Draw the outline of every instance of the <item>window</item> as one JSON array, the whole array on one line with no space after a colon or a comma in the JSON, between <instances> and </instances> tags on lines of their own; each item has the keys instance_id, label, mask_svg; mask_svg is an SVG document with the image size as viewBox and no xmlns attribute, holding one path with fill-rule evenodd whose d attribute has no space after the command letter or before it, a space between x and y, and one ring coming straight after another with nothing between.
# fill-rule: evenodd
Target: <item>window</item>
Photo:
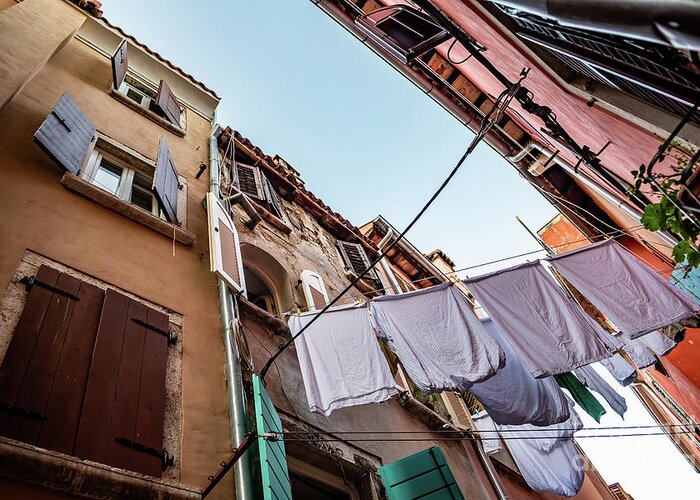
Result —
<instances>
[{"instance_id":1,"label":"window","mask_svg":"<svg viewBox=\"0 0 700 500\"><path fill-rule=\"evenodd\" d=\"M152 191L153 179L153 173L133 166L128 166L108 153L96 148L92 152L82 175L87 180L98 187L159 217L165 219L165 215Z\"/></svg>"},{"instance_id":2,"label":"window","mask_svg":"<svg viewBox=\"0 0 700 500\"><path fill-rule=\"evenodd\" d=\"M357 276L361 275L369 267L370 263L364 248L359 244L342 241L337 241L336 245L343 261L346 270ZM382 290L382 284L375 270L373 268L364 278L371 283L374 290Z\"/></svg>"},{"instance_id":3,"label":"window","mask_svg":"<svg viewBox=\"0 0 700 500\"><path fill-rule=\"evenodd\" d=\"M287 219L283 205L275 188L264 173L257 167L238 162L235 162L232 168L234 185L240 191L257 202L276 217L286 223Z\"/></svg>"},{"instance_id":4,"label":"window","mask_svg":"<svg viewBox=\"0 0 700 500\"><path fill-rule=\"evenodd\" d=\"M118 89L118 91L142 107L169 121L180 128L184 128L184 120L185 114L167 85L164 81L161 81L159 91L154 91L145 84L140 82L127 74ZM165 109L163 105L162 99L165 99ZM160 96L165 91L165 97Z\"/></svg>"},{"instance_id":5,"label":"window","mask_svg":"<svg viewBox=\"0 0 700 500\"><path fill-rule=\"evenodd\" d=\"M248 299L251 303L273 315L278 313L273 296L273 293L264 279L255 272L246 266L243 266Z\"/></svg>"},{"instance_id":6,"label":"window","mask_svg":"<svg viewBox=\"0 0 700 500\"><path fill-rule=\"evenodd\" d=\"M172 464L164 448L167 360L171 343L169 317L165 313L109 288L104 289L46 265L41 265L35 277L27 281L28 295L0 368L0 435L46 449L161 478L164 466ZM144 452L145 447L161 452L160 456Z\"/></svg>"}]
</instances>

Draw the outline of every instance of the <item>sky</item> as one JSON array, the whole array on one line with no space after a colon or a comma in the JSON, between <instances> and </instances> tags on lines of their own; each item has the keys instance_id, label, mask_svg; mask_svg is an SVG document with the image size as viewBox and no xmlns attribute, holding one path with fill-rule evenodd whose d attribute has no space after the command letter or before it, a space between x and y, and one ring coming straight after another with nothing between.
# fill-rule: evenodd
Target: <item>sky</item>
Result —
<instances>
[{"instance_id":1,"label":"sky","mask_svg":"<svg viewBox=\"0 0 700 500\"><path fill-rule=\"evenodd\" d=\"M233 127L271 156L278 154L300 172L308 189L358 227L380 214L400 230L406 226L456 163L473 137L465 127L307 0L248 0L195 2L180 0L102 0L105 17L216 91L223 98L217 112L219 123ZM555 209L486 144L481 144L407 238L424 253L440 247L462 268L537 249L538 245L515 219L518 215L534 232L556 215ZM638 500L657 498L690 498L700 487L700 480L666 436L614 439L584 439L580 444L608 482L619 482ZM609 409L601 425L648 425L654 422L631 392L611 382L626 397L630 410L624 423ZM494 269L492 265L469 271L474 275ZM514 259L497 265L503 267L523 261Z\"/></svg>"}]
</instances>

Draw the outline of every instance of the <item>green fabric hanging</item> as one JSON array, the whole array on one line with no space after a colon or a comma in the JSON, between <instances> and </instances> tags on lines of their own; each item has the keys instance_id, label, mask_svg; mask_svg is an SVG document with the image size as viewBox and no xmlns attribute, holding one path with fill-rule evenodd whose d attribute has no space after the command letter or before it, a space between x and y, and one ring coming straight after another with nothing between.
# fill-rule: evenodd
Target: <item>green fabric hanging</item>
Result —
<instances>
[{"instance_id":1,"label":"green fabric hanging","mask_svg":"<svg viewBox=\"0 0 700 500\"><path fill-rule=\"evenodd\" d=\"M567 390L571 395L576 403L580 406L592 417L599 423L601 416L607 412L594 396L572 372L560 374L554 376L559 386Z\"/></svg>"}]
</instances>

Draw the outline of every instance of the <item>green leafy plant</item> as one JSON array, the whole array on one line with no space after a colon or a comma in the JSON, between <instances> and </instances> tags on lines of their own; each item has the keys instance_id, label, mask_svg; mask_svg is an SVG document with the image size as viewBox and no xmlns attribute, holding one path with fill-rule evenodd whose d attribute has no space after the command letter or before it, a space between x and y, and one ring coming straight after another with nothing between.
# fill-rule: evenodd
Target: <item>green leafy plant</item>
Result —
<instances>
[{"instance_id":1,"label":"green leafy plant","mask_svg":"<svg viewBox=\"0 0 700 500\"><path fill-rule=\"evenodd\" d=\"M675 160L673 167L673 173L667 174L652 172L650 177L645 164L641 165L639 169L631 172L635 177L635 186L629 190L633 194L639 193L642 186L651 184L653 179L662 187L665 192L657 203L650 203L646 207L641 221L645 228L651 231L666 231L675 234L679 239L672 252L676 263L694 268L700 266L700 252L698 248L698 239L700 235L700 226L685 215L678 207L678 198L680 191L683 186L680 181L681 176L694 152L674 141L658 162L663 161L668 155Z\"/></svg>"}]
</instances>

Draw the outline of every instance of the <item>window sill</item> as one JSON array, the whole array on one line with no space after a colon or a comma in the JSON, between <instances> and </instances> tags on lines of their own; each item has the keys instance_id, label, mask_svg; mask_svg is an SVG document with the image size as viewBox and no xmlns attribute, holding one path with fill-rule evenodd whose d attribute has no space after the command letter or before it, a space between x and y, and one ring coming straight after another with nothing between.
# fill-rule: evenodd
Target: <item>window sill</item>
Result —
<instances>
[{"instance_id":1,"label":"window sill","mask_svg":"<svg viewBox=\"0 0 700 500\"><path fill-rule=\"evenodd\" d=\"M185 131L153 112L143 107L130 99L113 88L110 91L110 95L117 100L169 131L179 137L185 137Z\"/></svg>"},{"instance_id":2,"label":"window sill","mask_svg":"<svg viewBox=\"0 0 700 500\"><path fill-rule=\"evenodd\" d=\"M291 234L292 228L286 224L281 220L271 213L259 203L249 197L249 200L263 220L281 231L286 234Z\"/></svg>"},{"instance_id":3,"label":"window sill","mask_svg":"<svg viewBox=\"0 0 700 500\"><path fill-rule=\"evenodd\" d=\"M124 200L115 196L71 173L64 173L61 182L65 188L83 196L102 206L169 238L173 238L173 232L176 241L186 246L192 246L196 238L194 234L162 219Z\"/></svg>"},{"instance_id":4,"label":"window sill","mask_svg":"<svg viewBox=\"0 0 700 500\"><path fill-rule=\"evenodd\" d=\"M181 500L192 500L201 498L200 490L182 485L170 480L163 480L93 462L12 440L4 437L0 437L0 469L3 477L40 486L72 495L95 498L165 498Z\"/></svg>"}]
</instances>

